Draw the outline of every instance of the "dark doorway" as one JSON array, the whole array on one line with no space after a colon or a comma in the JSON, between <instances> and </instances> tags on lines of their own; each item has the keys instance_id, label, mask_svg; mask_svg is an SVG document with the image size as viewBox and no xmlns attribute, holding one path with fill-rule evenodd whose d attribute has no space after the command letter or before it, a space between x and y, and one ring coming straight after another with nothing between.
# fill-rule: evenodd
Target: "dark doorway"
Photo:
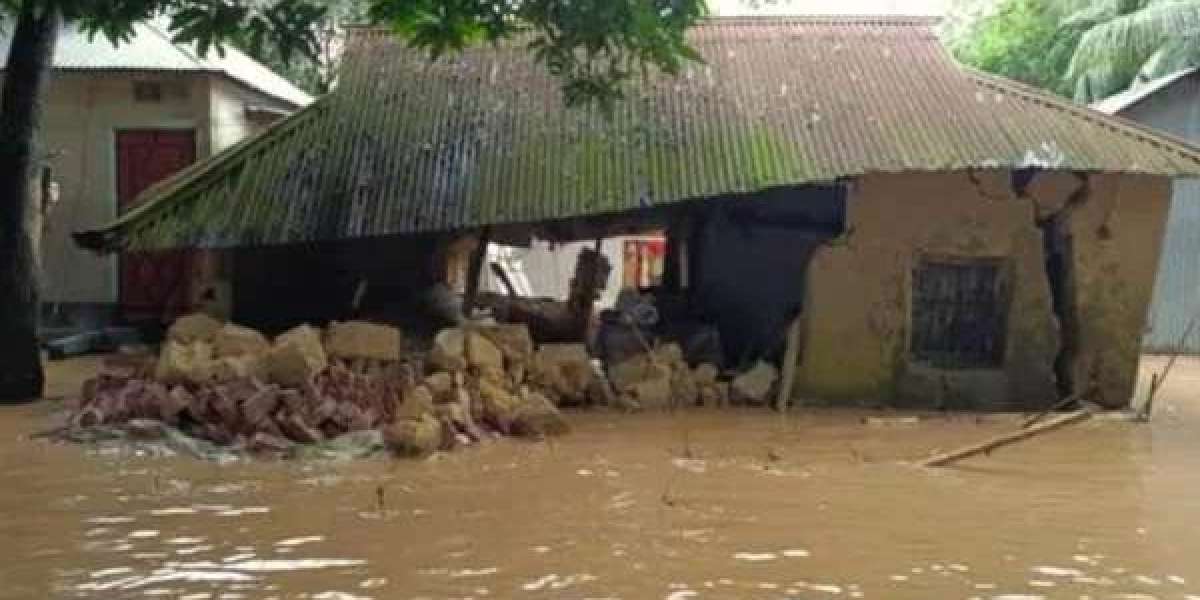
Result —
<instances>
[{"instance_id":1,"label":"dark doorway","mask_svg":"<svg viewBox=\"0 0 1200 600\"><path fill-rule=\"evenodd\" d=\"M119 302L123 316L130 321L167 320L187 311L190 303L190 274L194 260L194 252L186 250L123 253L120 258ZM137 205L137 196L144 190L195 162L196 158L196 138L194 129L181 130L123 130L116 133L118 212L123 214Z\"/></svg>"}]
</instances>

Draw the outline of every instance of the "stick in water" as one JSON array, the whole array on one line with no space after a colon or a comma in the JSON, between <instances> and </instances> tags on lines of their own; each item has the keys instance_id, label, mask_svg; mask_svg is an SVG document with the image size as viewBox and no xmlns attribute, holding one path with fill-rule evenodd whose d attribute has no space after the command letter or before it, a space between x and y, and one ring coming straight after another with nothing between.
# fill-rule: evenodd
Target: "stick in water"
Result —
<instances>
[{"instance_id":1,"label":"stick in water","mask_svg":"<svg viewBox=\"0 0 1200 600\"><path fill-rule=\"evenodd\" d=\"M925 467L945 467L962 460L1031 438L1039 434L1057 429L1086 420L1093 415L1093 411L1090 407L1085 409L1058 416L1033 426L995 437L989 440L947 453L937 455L919 463Z\"/></svg>"}]
</instances>

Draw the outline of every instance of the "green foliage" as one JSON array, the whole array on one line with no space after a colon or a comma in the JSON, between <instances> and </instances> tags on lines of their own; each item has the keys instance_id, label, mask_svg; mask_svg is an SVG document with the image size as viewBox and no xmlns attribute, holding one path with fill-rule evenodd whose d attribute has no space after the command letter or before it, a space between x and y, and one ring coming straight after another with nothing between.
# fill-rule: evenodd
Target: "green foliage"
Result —
<instances>
[{"instance_id":1,"label":"green foliage","mask_svg":"<svg viewBox=\"0 0 1200 600\"><path fill-rule=\"evenodd\" d=\"M1122 90L1135 80L1157 78L1181 68L1200 65L1200 0L1126 0L1110 18L1100 20L1083 34L1066 74L1066 80L1074 84L1075 97L1083 102L1097 100Z\"/></svg>"},{"instance_id":2,"label":"green foliage","mask_svg":"<svg viewBox=\"0 0 1200 600\"><path fill-rule=\"evenodd\" d=\"M1030 83L1085 102L1092 102L1121 91L1137 82L1160 77L1185 68L1200 65L1200 0L1001 0L994 11L977 18L969 25L955 32L950 43L957 57L969 65Z\"/></svg>"},{"instance_id":3,"label":"green foliage","mask_svg":"<svg viewBox=\"0 0 1200 600\"><path fill-rule=\"evenodd\" d=\"M570 105L594 101L607 108L623 97L622 84L630 78L653 67L675 75L686 60L699 60L699 56L685 41L686 30L708 14L703 0L371 0L371 17L390 26L414 46L428 51L434 57L482 43L496 43L516 37L552 74L562 79L565 101Z\"/></svg>"},{"instance_id":4,"label":"green foliage","mask_svg":"<svg viewBox=\"0 0 1200 600\"><path fill-rule=\"evenodd\" d=\"M257 40L245 32L234 36L231 43L300 87L313 94L322 94L329 91L333 85L340 59L346 25L366 24L368 17L369 0L308 0L315 5L327 10L312 30L315 35L316 51L314 55L303 54L285 57L275 45Z\"/></svg>"},{"instance_id":5,"label":"green foliage","mask_svg":"<svg viewBox=\"0 0 1200 600\"><path fill-rule=\"evenodd\" d=\"M1005 0L994 12L983 17L968 28L961 39L951 42L952 50L959 60L978 69L1003 75L1035 86L1062 93L1067 91L1061 75L1067 70L1078 34L1066 31L1060 36L1059 21L1063 16L1056 6L1042 0Z\"/></svg>"},{"instance_id":6,"label":"green foliage","mask_svg":"<svg viewBox=\"0 0 1200 600\"><path fill-rule=\"evenodd\" d=\"M67 21L76 23L93 35L102 35L116 44L129 40L135 23L163 15L170 16L170 30L177 41L195 43L201 54L230 42L298 79L317 92L330 85L339 22L349 15L357 21L368 13L374 21L384 23L434 58L475 45L517 39L561 82L568 105L594 101L608 107L622 98L622 83L653 68L675 75L686 61L700 59L685 39L686 30L708 14L705 0L0 0L0 13L14 14L23 3L58 7Z\"/></svg>"}]
</instances>

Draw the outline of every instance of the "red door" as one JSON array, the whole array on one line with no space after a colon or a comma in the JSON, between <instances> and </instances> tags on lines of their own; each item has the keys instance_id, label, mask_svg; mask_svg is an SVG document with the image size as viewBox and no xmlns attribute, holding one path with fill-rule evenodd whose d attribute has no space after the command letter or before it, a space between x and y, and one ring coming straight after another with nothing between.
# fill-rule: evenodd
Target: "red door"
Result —
<instances>
[{"instance_id":1,"label":"red door","mask_svg":"<svg viewBox=\"0 0 1200 600\"><path fill-rule=\"evenodd\" d=\"M122 253L120 261L120 302L124 315L130 320L141 320L150 318L167 320L188 310L193 253L187 250ZM136 205L137 195L147 188L191 164L196 160L195 132L191 130L130 130L117 132L118 208L123 213Z\"/></svg>"}]
</instances>

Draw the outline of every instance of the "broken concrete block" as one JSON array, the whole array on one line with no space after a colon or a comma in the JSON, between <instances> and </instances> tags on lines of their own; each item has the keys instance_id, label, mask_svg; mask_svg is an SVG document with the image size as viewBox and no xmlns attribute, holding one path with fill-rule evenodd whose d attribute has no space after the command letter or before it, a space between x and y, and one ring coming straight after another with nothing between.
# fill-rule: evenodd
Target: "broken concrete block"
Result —
<instances>
[{"instance_id":1,"label":"broken concrete block","mask_svg":"<svg viewBox=\"0 0 1200 600\"><path fill-rule=\"evenodd\" d=\"M653 353L657 362L670 366L673 368L680 365L686 365L681 347L676 343L666 343L655 348Z\"/></svg>"},{"instance_id":2,"label":"broken concrete block","mask_svg":"<svg viewBox=\"0 0 1200 600\"><path fill-rule=\"evenodd\" d=\"M670 406L672 401L671 372L667 367L660 365L655 365L656 374L635 384L632 389L633 394L642 408L665 408Z\"/></svg>"},{"instance_id":3,"label":"broken concrete block","mask_svg":"<svg viewBox=\"0 0 1200 600\"><path fill-rule=\"evenodd\" d=\"M672 371L671 381L673 404L678 407L696 406L699 403L700 395L699 387L693 378L692 372L684 364Z\"/></svg>"},{"instance_id":4,"label":"broken concrete block","mask_svg":"<svg viewBox=\"0 0 1200 600\"><path fill-rule=\"evenodd\" d=\"M693 371L693 380L700 386L705 386L711 384L716 383L719 374L718 369L713 365L708 363L704 363L697 366Z\"/></svg>"},{"instance_id":5,"label":"broken concrete block","mask_svg":"<svg viewBox=\"0 0 1200 600\"><path fill-rule=\"evenodd\" d=\"M479 393L483 419L491 423L502 432L506 433L510 431L521 404L521 399L501 386L487 380L479 380Z\"/></svg>"},{"instance_id":6,"label":"broken concrete block","mask_svg":"<svg viewBox=\"0 0 1200 600\"><path fill-rule=\"evenodd\" d=\"M715 383L706 385L699 387L699 401L703 406L719 407L724 406L727 402L727 384Z\"/></svg>"},{"instance_id":7,"label":"broken concrete block","mask_svg":"<svg viewBox=\"0 0 1200 600\"><path fill-rule=\"evenodd\" d=\"M197 367L195 374L195 383L223 383L239 379L253 378L266 379L265 362L264 356L258 355L243 355L241 356L229 356L209 361Z\"/></svg>"},{"instance_id":8,"label":"broken concrete block","mask_svg":"<svg viewBox=\"0 0 1200 600\"><path fill-rule=\"evenodd\" d=\"M495 344L509 361L526 362L533 356L535 350L534 343L527 325L522 323L516 324L504 323L486 327L477 330Z\"/></svg>"},{"instance_id":9,"label":"broken concrete block","mask_svg":"<svg viewBox=\"0 0 1200 600\"><path fill-rule=\"evenodd\" d=\"M588 400L592 405L605 406L619 406L619 397L606 377L601 373L597 373L593 370L593 376L588 386L587 392Z\"/></svg>"},{"instance_id":10,"label":"broken concrete block","mask_svg":"<svg viewBox=\"0 0 1200 600\"><path fill-rule=\"evenodd\" d=\"M168 329L165 339L185 344L196 342L211 342L219 329L223 326L222 322L204 313L194 313L178 318Z\"/></svg>"},{"instance_id":11,"label":"broken concrete block","mask_svg":"<svg viewBox=\"0 0 1200 600\"><path fill-rule=\"evenodd\" d=\"M443 430L441 422L431 414L427 414L417 419L402 419L384 428L383 435L386 446L399 456L416 457L426 456L433 453L441 446L443 437Z\"/></svg>"},{"instance_id":12,"label":"broken concrete block","mask_svg":"<svg viewBox=\"0 0 1200 600\"><path fill-rule=\"evenodd\" d=\"M528 370L527 363L522 362L509 361L507 370L509 377L517 386L525 382Z\"/></svg>"},{"instance_id":13,"label":"broken concrete block","mask_svg":"<svg viewBox=\"0 0 1200 600\"><path fill-rule=\"evenodd\" d=\"M162 347L155 371L155 379L165 383L195 383L203 381L205 374L205 369L212 360L212 345L206 342L198 341L186 344L172 340L167 340Z\"/></svg>"},{"instance_id":14,"label":"broken concrete block","mask_svg":"<svg viewBox=\"0 0 1200 600\"><path fill-rule=\"evenodd\" d=\"M561 435L569 432L569 426L565 418L559 410L547 397L540 393L523 388L520 395L521 403L514 417L513 432L518 435L533 437L540 437L550 435Z\"/></svg>"},{"instance_id":15,"label":"broken concrete block","mask_svg":"<svg viewBox=\"0 0 1200 600\"><path fill-rule=\"evenodd\" d=\"M420 385L413 388L406 393L403 400L396 409L396 419L417 419L424 415L433 413L435 404L434 397L429 388L423 385Z\"/></svg>"},{"instance_id":16,"label":"broken concrete block","mask_svg":"<svg viewBox=\"0 0 1200 600\"><path fill-rule=\"evenodd\" d=\"M753 405L762 405L768 401L770 392L779 376L778 370L772 365L760 360L753 368L735 378L732 383L730 392L732 400Z\"/></svg>"},{"instance_id":17,"label":"broken concrete block","mask_svg":"<svg viewBox=\"0 0 1200 600\"><path fill-rule=\"evenodd\" d=\"M247 443L247 449L252 452L266 454L280 454L285 453L291 450L295 447L294 443L280 436L266 432L260 431L253 434Z\"/></svg>"},{"instance_id":18,"label":"broken concrete block","mask_svg":"<svg viewBox=\"0 0 1200 600\"><path fill-rule=\"evenodd\" d=\"M453 328L443 330L436 335L428 359L430 364L437 369L452 372L464 371L467 367L466 350L466 335L462 329Z\"/></svg>"},{"instance_id":19,"label":"broken concrete block","mask_svg":"<svg viewBox=\"0 0 1200 600\"><path fill-rule=\"evenodd\" d=\"M270 348L270 343L265 336L256 330L231 323L227 323L218 330L213 337L214 356L218 358L265 354Z\"/></svg>"},{"instance_id":20,"label":"broken concrete block","mask_svg":"<svg viewBox=\"0 0 1200 600\"><path fill-rule=\"evenodd\" d=\"M243 422L253 429L260 430L266 422L270 420L273 413L280 405L278 389L272 386L264 388L243 401L240 408Z\"/></svg>"},{"instance_id":21,"label":"broken concrete block","mask_svg":"<svg viewBox=\"0 0 1200 600\"><path fill-rule=\"evenodd\" d=\"M325 369L328 363L319 331L307 325L301 325L277 337L272 348L266 357L266 371L271 382L290 387L300 387L310 382L313 376Z\"/></svg>"},{"instance_id":22,"label":"broken concrete block","mask_svg":"<svg viewBox=\"0 0 1200 600\"><path fill-rule=\"evenodd\" d=\"M543 344L537 349L536 356L542 361L554 363L562 363L566 362L585 363L589 361L590 357L584 344L578 343L550 343Z\"/></svg>"},{"instance_id":23,"label":"broken concrete block","mask_svg":"<svg viewBox=\"0 0 1200 600\"><path fill-rule=\"evenodd\" d=\"M170 390L165 400L159 407L159 414L161 419L165 422L171 425L175 425L179 422L179 417L191 404L193 400L193 396L183 385L174 385Z\"/></svg>"},{"instance_id":24,"label":"broken concrete block","mask_svg":"<svg viewBox=\"0 0 1200 600\"><path fill-rule=\"evenodd\" d=\"M304 418L297 414L289 413L280 416L276 421L280 429L286 437L296 442L303 443L316 443L326 438L318 429L307 422Z\"/></svg>"},{"instance_id":25,"label":"broken concrete block","mask_svg":"<svg viewBox=\"0 0 1200 600\"><path fill-rule=\"evenodd\" d=\"M466 333L465 345L468 364L478 370L491 369L496 369L503 372L505 364L503 352L489 339L478 331L471 330Z\"/></svg>"},{"instance_id":26,"label":"broken concrete block","mask_svg":"<svg viewBox=\"0 0 1200 600\"><path fill-rule=\"evenodd\" d=\"M507 372L502 369L494 367L486 367L481 370L478 375L478 379L487 380L493 383L506 387L512 387L512 381Z\"/></svg>"},{"instance_id":27,"label":"broken concrete block","mask_svg":"<svg viewBox=\"0 0 1200 600\"><path fill-rule=\"evenodd\" d=\"M333 357L345 359L370 359L388 361L396 361L400 359L402 350L402 335L399 329L394 327L362 321L351 321L347 322L333 322L326 328L325 347L327 354Z\"/></svg>"},{"instance_id":28,"label":"broken concrete block","mask_svg":"<svg viewBox=\"0 0 1200 600\"><path fill-rule=\"evenodd\" d=\"M528 381L559 397L561 402L581 404L588 399L588 390L594 377L594 373L590 358L584 344L544 344L537 350L528 374Z\"/></svg>"},{"instance_id":29,"label":"broken concrete block","mask_svg":"<svg viewBox=\"0 0 1200 600\"><path fill-rule=\"evenodd\" d=\"M629 392L639 383L654 376L656 372L653 361L649 355L643 353L634 355L614 365L610 365L608 369L608 377L614 388L619 392Z\"/></svg>"},{"instance_id":30,"label":"broken concrete block","mask_svg":"<svg viewBox=\"0 0 1200 600\"><path fill-rule=\"evenodd\" d=\"M457 400L457 396L455 393L456 383L453 375L446 372L436 372L424 378L424 385L428 389L436 403L449 402L453 402Z\"/></svg>"},{"instance_id":31,"label":"broken concrete block","mask_svg":"<svg viewBox=\"0 0 1200 600\"><path fill-rule=\"evenodd\" d=\"M458 387L455 392L459 399L455 402L439 405L435 407L436 414L444 423L448 423L456 434L464 434L468 437L468 441L479 441L484 439L486 435L485 431L477 424L472 412L472 401L470 393L464 388Z\"/></svg>"}]
</instances>

